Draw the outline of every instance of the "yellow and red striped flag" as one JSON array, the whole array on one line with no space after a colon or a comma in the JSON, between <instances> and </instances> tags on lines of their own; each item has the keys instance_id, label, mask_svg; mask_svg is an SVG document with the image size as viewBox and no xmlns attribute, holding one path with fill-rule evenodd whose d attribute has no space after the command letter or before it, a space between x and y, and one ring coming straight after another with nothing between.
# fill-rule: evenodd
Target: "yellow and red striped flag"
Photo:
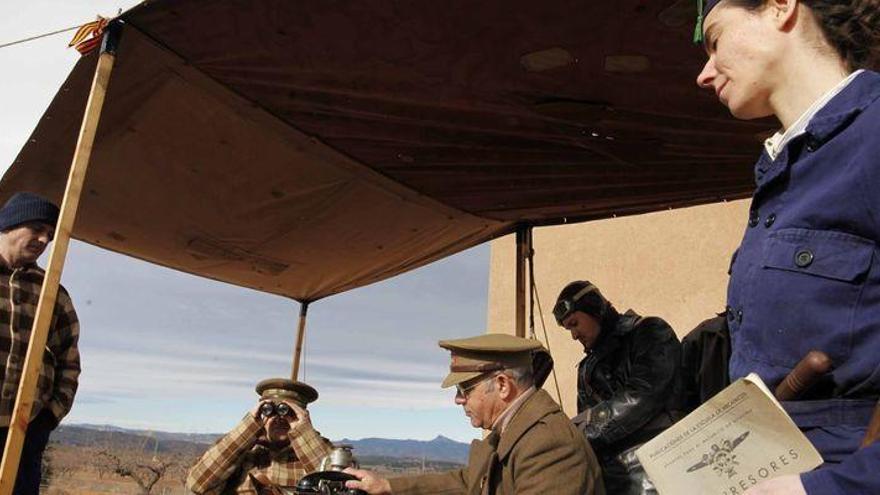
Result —
<instances>
[{"instance_id":1,"label":"yellow and red striped flag","mask_svg":"<svg viewBox=\"0 0 880 495\"><path fill-rule=\"evenodd\" d=\"M100 43L109 19L98 16L97 20L85 24L79 28L67 47L74 47L83 55L88 53L95 49Z\"/></svg>"}]
</instances>

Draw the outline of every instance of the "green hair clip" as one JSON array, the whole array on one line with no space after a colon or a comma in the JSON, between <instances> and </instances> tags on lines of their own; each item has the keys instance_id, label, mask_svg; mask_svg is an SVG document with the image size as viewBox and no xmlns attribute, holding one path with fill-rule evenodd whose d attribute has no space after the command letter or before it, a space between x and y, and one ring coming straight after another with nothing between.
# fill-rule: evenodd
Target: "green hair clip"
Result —
<instances>
[{"instance_id":1,"label":"green hair clip","mask_svg":"<svg viewBox=\"0 0 880 495\"><path fill-rule=\"evenodd\" d=\"M697 4L698 14L694 34L693 40L694 44L700 44L704 41L703 34L703 0L697 0Z\"/></svg>"}]
</instances>

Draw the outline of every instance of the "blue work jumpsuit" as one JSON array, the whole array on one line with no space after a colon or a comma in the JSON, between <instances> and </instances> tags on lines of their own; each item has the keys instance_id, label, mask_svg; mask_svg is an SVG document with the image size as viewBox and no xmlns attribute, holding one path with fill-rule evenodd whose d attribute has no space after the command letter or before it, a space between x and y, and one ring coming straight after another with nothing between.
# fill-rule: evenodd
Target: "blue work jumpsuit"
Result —
<instances>
[{"instance_id":1,"label":"blue work jumpsuit","mask_svg":"<svg viewBox=\"0 0 880 495\"><path fill-rule=\"evenodd\" d=\"M749 221L741 245L733 256L728 291L728 320L732 341L731 380L755 371L773 389L804 355L813 349L826 352L833 360L834 370L802 400L782 404L827 461L820 469L800 475L808 494L880 494L880 441L865 449L858 449L880 392L880 74L868 71L861 73L810 120L805 133L791 140L773 161L765 151L755 167L756 190L751 204Z\"/></svg>"}]
</instances>

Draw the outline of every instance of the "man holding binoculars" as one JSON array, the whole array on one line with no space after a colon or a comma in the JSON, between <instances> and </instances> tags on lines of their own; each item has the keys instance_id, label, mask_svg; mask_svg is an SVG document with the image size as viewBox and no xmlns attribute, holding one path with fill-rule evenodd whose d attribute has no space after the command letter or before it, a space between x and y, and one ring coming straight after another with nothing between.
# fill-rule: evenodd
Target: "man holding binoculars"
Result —
<instances>
[{"instance_id":1,"label":"man holding binoculars","mask_svg":"<svg viewBox=\"0 0 880 495\"><path fill-rule=\"evenodd\" d=\"M218 495L242 493L280 493L279 489L293 489L300 478L317 469L323 457L330 453L333 445L312 427L306 405L319 397L317 391L309 385L287 379L276 378L264 380L257 384L256 391L260 396L257 404L248 412L237 426L210 448L191 469L186 480L187 488L198 495Z\"/></svg>"}]
</instances>

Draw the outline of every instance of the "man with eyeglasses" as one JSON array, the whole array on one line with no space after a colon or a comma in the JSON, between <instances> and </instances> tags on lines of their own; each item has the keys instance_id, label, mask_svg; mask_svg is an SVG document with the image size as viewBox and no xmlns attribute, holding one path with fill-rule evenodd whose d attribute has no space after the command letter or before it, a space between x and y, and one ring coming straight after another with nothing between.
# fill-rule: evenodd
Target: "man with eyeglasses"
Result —
<instances>
[{"instance_id":1,"label":"man with eyeglasses","mask_svg":"<svg viewBox=\"0 0 880 495\"><path fill-rule=\"evenodd\" d=\"M592 282L576 281L567 285L560 293L553 311L558 324L571 333L571 337L583 346L585 355L578 367L578 415L571 420L585 435L597 453L602 469L605 486L609 493L624 495L657 494L635 456L637 448L673 424L678 418L678 367L680 359L680 343L670 325L658 317L642 317L630 309L621 315Z\"/></svg>"},{"instance_id":2,"label":"man with eyeglasses","mask_svg":"<svg viewBox=\"0 0 880 495\"><path fill-rule=\"evenodd\" d=\"M190 470L186 482L187 488L198 495L220 495L242 493L263 494L286 493L293 490L300 479L307 474L317 470L321 461L332 450L332 444L313 429L306 406L318 398L318 392L307 384L283 378L262 380L256 387L259 400L234 429L212 446Z\"/></svg>"},{"instance_id":3,"label":"man with eyeglasses","mask_svg":"<svg viewBox=\"0 0 880 495\"><path fill-rule=\"evenodd\" d=\"M552 360L544 347L537 341L504 334L488 334L464 339L440 341L440 346L451 351L450 372L442 383L443 388L456 387L455 404L462 406L473 427L489 431L484 440L475 440L471 445L468 466L462 469L444 473L385 479L369 471L348 469L359 481L347 481L347 487L361 489L372 495L383 494L408 495L434 494L533 495L543 494L568 495L605 494L595 455L586 440L547 392L540 388L552 368Z\"/></svg>"}]
</instances>

